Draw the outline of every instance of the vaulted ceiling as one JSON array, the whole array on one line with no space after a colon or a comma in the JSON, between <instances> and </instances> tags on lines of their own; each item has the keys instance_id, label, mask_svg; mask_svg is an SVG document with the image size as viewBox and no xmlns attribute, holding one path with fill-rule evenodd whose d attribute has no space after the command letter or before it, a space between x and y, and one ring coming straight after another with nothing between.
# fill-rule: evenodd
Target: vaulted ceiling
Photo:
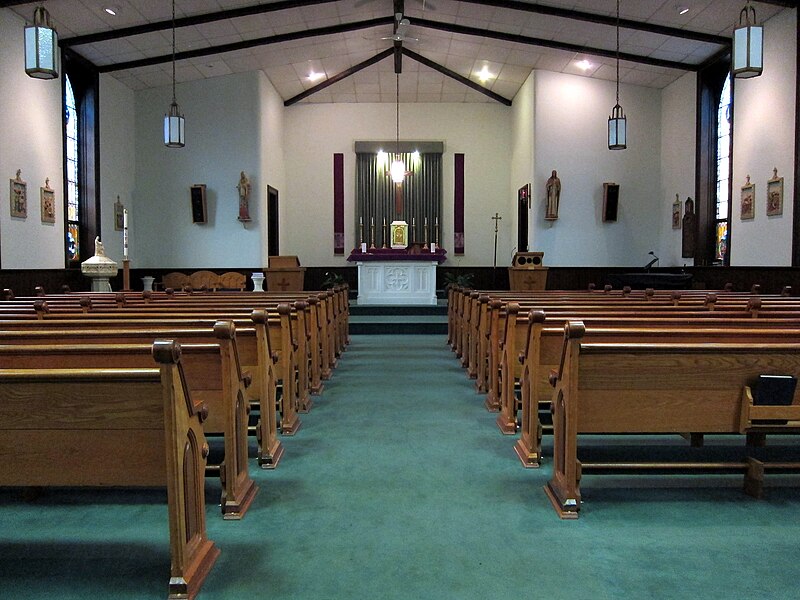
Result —
<instances>
[{"instance_id":1,"label":"vaulted ceiling","mask_svg":"<svg viewBox=\"0 0 800 600\"><path fill-rule=\"evenodd\" d=\"M285 102L395 102L396 69L400 68L400 102L509 102L534 68L612 80L616 78L616 0L549 0L542 2L507 0L279 0L268 2L249 0L176 0L176 79L181 82L262 69ZM621 82L661 89L729 48L729 40L746 0L620 0L620 77ZM49 0L44 3L57 28L62 46L76 52L135 91L172 83L172 6L169 0ZM752 3L760 23L796 2L790 0ZM38 2L5 2L11 9L30 21ZM408 20L397 36L396 12Z\"/></svg>"}]
</instances>

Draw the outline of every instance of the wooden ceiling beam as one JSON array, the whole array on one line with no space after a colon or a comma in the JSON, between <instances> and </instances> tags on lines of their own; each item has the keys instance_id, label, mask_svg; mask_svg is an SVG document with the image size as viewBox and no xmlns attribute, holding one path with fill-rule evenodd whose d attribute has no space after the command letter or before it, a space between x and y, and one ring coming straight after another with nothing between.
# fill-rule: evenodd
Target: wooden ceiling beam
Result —
<instances>
[{"instance_id":1,"label":"wooden ceiling beam","mask_svg":"<svg viewBox=\"0 0 800 600\"><path fill-rule=\"evenodd\" d=\"M376 55L316 85L295 96L284 101L284 106L290 106L317 92L330 86L390 56L394 53L394 48L389 48Z\"/></svg>"},{"instance_id":2,"label":"wooden ceiling beam","mask_svg":"<svg viewBox=\"0 0 800 600\"><path fill-rule=\"evenodd\" d=\"M414 25L442 31L480 37L485 37L522 44L556 49L579 53L595 55L615 59L617 55L615 49L604 49L540 38L536 38L484 29L476 28L424 19L414 19ZM620 60L686 71L698 71L699 65L668 60L628 53L620 52L619 56Z\"/></svg>"},{"instance_id":3,"label":"wooden ceiling beam","mask_svg":"<svg viewBox=\"0 0 800 600\"><path fill-rule=\"evenodd\" d=\"M617 21L615 16L603 15L545 5L523 2L516 0L459 0L462 2L512 10L558 17L568 19L612 26L616 27ZM731 45L731 38L673 27L666 26L627 19L619 19L620 28L659 34L667 36L721 45Z\"/></svg>"},{"instance_id":4,"label":"wooden ceiling beam","mask_svg":"<svg viewBox=\"0 0 800 600\"><path fill-rule=\"evenodd\" d=\"M175 28L179 28L260 14L333 2L338 0L280 0L275 2L250 6L179 18L175 19ZM58 44L63 47L69 47L139 35L159 31L172 30L172 19L154 22L90 34L61 39Z\"/></svg>"},{"instance_id":5,"label":"wooden ceiling beam","mask_svg":"<svg viewBox=\"0 0 800 600\"><path fill-rule=\"evenodd\" d=\"M192 50L177 52L175 56L176 61L228 52L300 39L353 31L391 24L393 17L383 17L374 19L325 27L282 34ZM98 71L103 72L111 72L172 62L172 53L159 56L136 60L99 66Z\"/></svg>"},{"instance_id":6,"label":"wooden ceiling beam","mask_svg":"<svg viewBox=\"0 0 800 600\"><path fill-rule=\"evenodd\" d=\"M414 60L446 76L451 78L476 91L487 96L496 101L507 106L512 106L512 101L496 93L489 90L477 83L419 54L404 47L402 50L405 55Z\"/></svg>"}]
</instances>

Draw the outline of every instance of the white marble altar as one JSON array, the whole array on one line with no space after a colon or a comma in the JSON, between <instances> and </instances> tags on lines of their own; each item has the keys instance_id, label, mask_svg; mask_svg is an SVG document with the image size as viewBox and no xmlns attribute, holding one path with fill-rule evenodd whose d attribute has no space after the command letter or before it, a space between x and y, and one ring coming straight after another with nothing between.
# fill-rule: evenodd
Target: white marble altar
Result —
<instances>
[{"instance_id":1,"label":"white marble altar","mask_svg":"<svg viewBox=\"0 0 800 600\"><path fill-rule=\"evenodd\" d=\"M358 305L433 305L437 304L436 293L436 261L416 261L379 261L357 262L358 274Z\"/></svg>"}]
</instances>

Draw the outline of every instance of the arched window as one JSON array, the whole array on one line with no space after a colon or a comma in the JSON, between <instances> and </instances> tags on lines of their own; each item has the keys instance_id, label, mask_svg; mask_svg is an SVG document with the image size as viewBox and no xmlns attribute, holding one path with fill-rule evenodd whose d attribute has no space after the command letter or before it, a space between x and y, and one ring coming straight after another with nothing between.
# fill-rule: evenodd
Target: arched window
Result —
<instances>
[{"instance_id":1,"label":"arched window","mask_svg":"<svg viewBox=\"0 0 800 600\"><path fill-rule=\"evenodd\" d=\"M76 106L74 91L69 77L65 75L65 99L64 103L65 135L66 195L67 212L66 227L66 259L68 263L76 263L81 261L80 230L80 189L78 176L79 170L79 116Z\"/></svg>"},{"instance_id":2,"label":"arched window","mask_svg":"<svg viewBox=\"0 0 800 600\"><path fill-rule=\"evenodd\" d=\"M694 266L729 265L731 244L730 217L732 205L730 195L731 184L730 173L734 103L733 94L734 83L730 78L730 57L721 56L714 63L701 67L698 72L697 99L697 126L696 187L695 210L697 223Z\"/></svg>"},{"instance_id":3,"label":"arched window","mask_svg":"<svg viewBox=\"0 0 800 600\"><path fill-rule=\"evenodd\" d=\"M63 82L63 156L65 203L65 263L68 268L76 268L92 254L92 242L100 232L99 175L99 131L97 103L99 83L97 68L67 49L62 52Z\"/></svg>"},{"instance_id":4,"label":"arched window","mask_svg":"<svg viewBox=\"0 0 800 600\"><path fill-rule=\"evenodd\" d=\"M729 73L722 88L717 109L716 187L715 216L714 224L715 234L715 252L714 261L720 264L729 265L730 230L729 226L730 206L731 120L732 116L731 105L731 78Z\"/></svg>"}]
</instances>

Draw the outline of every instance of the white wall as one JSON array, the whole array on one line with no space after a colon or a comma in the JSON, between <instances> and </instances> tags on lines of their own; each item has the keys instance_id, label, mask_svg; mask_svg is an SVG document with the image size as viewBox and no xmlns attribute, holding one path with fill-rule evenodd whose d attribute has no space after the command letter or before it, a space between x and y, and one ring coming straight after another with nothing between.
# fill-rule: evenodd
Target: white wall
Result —
<instances>
[{"instance_id":1,"label":"white wall","mask_svg":"<svg viewBox=\"0 0 800 600\"><path fill-rule=\"evenodd\" d=\"M28 77L24 71L23 19L6 9L0 9L0 80L3 92L0 96L0 113L2 120L0 131L0 174L4 200L0 205L0 265L5 269L30 269L63 268L65 264L64 234L61 97L62 91L62 78L44 81ZM14 178L19 168L23 180L27 182L27 218L11 218L9 208L9 180ZM41 223L40 191L48 177L55 192L57 206L55 223Z\"/></svg>"},{"instance_id":2,"label":"white wall","mask_svg":"<svg viewBox=\"0 0 800 600\"><path fill-rule=\"evenodd\" d=\"M260 141L262 162L261 163L261 178L262 208L260 209L262 217L259 221L262 239L261 258L260 266L268 267L267 198L267 184L279 191L279 221L282 216L281 197L285 191L284 129L283 119L284 115L284 109L283 102L272 84L263 72L258 71L261 108L261 134Z\"/></svg>"},{"instance_id":3,"label":"white wall","mask_svg":"<svg viewBox=\"0 0 800 600\"><path fill-rule=\"evenodd\" d=\"M731 231L731 265L742 266L748 265L785 266L791 265L794 176L795 109L797 44L796 28L797 10L786 9L764 23L764 68L762 76L746 80L736 80L734 88L733 199ZM782 216L766 217L766 183L771 177L776 166L780 177L784 177L784 207ZM755 219L746 221L740 219L740 191L748 173L755 186Z\"/></svg>"},{"instance_id":4,"label":"white wall","mask_svg":"<svg viewBox=\"0 0 800 600\"><path fill-rule=\"evenodd\" d=\"M503 257L510 256L515 236L509 216L515 204L509 189L509 165L511 158L511 124L509 107L494 104L400 104L400 140L443 141L445 145L443 160L443 209L441 245L450 252L447 264L453 266L491 266L494 236L492 216L497 210L502 216L498 244L498 264L505 264ZM307 104L289 107L285 113L286 193L281 194L282 225L281 250L284 254L297 254L304 266L345 265L345 257L333 257L333 202L332 155L338 152L345 154L345 249L355 247L357 232L353 231L355 165L354 142L358 140L393 140L395 136L395 105L385 104ZM453 153L465 153L465 256L453 256Z\"/></svg>"},{"instance_id":5,"label":"white wall","mask_svg":"<svg viewBox=\"0 0 800 600\"><path fill-rule=\"evenodd\" d=\"M123 232L114 230L114 205L118 197L129 213L129 257L136 257L136 233L138 229L136 222L136 212L133 201L136 178L135 142L136 136L135 101L134 92L109 75L103 74L100 78L99 98L100 102L100 153L101 237L107 255L120 265L123 257ZM138 261L131 261L131 267L139 267Z\"/></svg>"},{"instance_id":6,"label":"white wall","mask_svg":"<svg viewBox=\"0 0 800 600\"><path fill-rule=\"evenodd\" d=\"M538 70L535 80L535 143L534 160L532 249L545 252L545 264L552 266L640 266L647 262L648 252L659 247L660 224L661 180L661 94L659 90L623 85L620 89L620 101L628 119L628 149L610 152L607 147L607 119L615 100L615 83ZM545 185L553 170L557 170L562 186L558 221L545 221ZM612 223L602 222L603 182L614 182L620 185L618 220Z\"/></svg>"},{"instance_id":7,"label":"white wall","mask_svg":"<svg viewBox=\"0 0 800 600\"><path fill-rule=\"evenodd\" d=\"M514 98L511 112L512 130L512 143L510 171L510 193L512 197L512 207L516 207L517 191L525 185L532 182L534 178L534 143L535 139L534 108L535 71L532 72ZM512 225L511 233L513 246L518 242L516 233L518 229L516 208L512 208L510 214ZM530 245L532 226L532 211L528 211L528 218L529 250L536 251L534 247ZM504 261L498 259L498 264L511 265L510 260Z\"/></svg>"},{"instance_id":8,"label":"white wall","mask_svg":"<svg viewBox=\"0 0 800 600\"><path fill-rule=\"evenodd\" d=\"M695 120L696 111L697 75L693 73L688 73L662 90L661 135L661 187L663 191L659 212L659 245L655 250L660 259L659 267L693 265L693 259L682 259L682 228L672 229L672 208L677 194L681 202L681 220L685 209L685 202L688 196L696 201L695 194L696 125Z\"/></svg>"},{"instance_id":9,"label":"white wall","mask_svg":"<svg viewBox=\"0 0 800 600\"><path fill-rule=\"evenodd\" d=\"M166 148L163 143L163 119L171 101L171 86L136 92L136 186L132 203L134 208L136 253L131 255L132 265L142 268L238 268L260 265L262 253L262 221L265 217L263 208L266 186L262 173L262 129L261 82L259 73L252 72L178 84L177 99L186 119L186 147L179 149ZM192 224L189 187L194 184L207 184L208 220L207 224ZM238 193L236 187L242 170L251 179L250 214L252 221L245 228L238 220Z\"/></svg>"}]
</instances>

